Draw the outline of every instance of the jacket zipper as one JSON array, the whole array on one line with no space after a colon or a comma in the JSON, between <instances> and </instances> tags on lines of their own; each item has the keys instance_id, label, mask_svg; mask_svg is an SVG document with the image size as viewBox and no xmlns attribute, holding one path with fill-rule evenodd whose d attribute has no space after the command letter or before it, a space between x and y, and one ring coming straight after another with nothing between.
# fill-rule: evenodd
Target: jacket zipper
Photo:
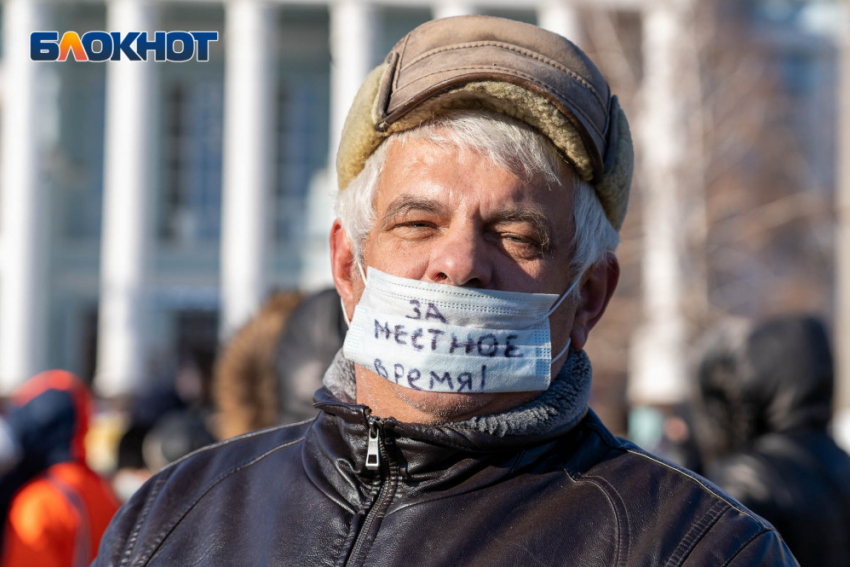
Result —
<instances>
[{"instance_id":1,"label":"jacket zipper","mask_svg":"<svg viewBox=\"0 0 850 567\"><path fill-rule=\"evenodd\" d=\"M371 527L382 508L385 500L390 491L390 484L389 479L385 477L385 472L389 472L389 466L385 449L381 439L382 428L383 424L380 418L370 416L368 420L369 426L366 465L367 470L379 470L378 481L380 485L379 492L372 504L362 525L345 567L355 565L364 542L369 535Z\"/></svg>"},{"instance_id":2,"label":"jacket zipper","mask_svg":"<svg viewBox=\"0 0 850 567\"><path fill-rule=\"evenodd\" d=\"M367 470L380 470L380 424L379 419L369 416L368 443L366 465Z\"/></svg>"}]
</instances>

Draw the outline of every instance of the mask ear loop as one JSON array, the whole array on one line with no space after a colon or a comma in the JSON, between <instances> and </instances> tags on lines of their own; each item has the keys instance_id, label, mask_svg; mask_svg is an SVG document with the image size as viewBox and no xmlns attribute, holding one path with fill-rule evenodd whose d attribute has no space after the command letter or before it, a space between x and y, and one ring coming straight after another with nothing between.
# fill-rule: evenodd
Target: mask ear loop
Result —
<instances>
[{"instance_id":1,"label":"mask ear loop","mask_svg":"<svg viewBox=\"0 0 850 567\"><path fill-rule=\"evenodd\" d=\"M349 318L343 301L340 296L340 304L342 308L343 317L345 322L348 327L352 324ZM365 285L367 281L365 273L362 266L358 260L355 261Z\"/></svg>"},{"instance_id":2,"label":"mask ear loop","mask_svg":"<svg viewBox=\"0 0 850 567\"><path fill-rule=\"evenodd\" d=\"M550 362L550 366L553 364L567 352L571 344L571 338L568 338L566 345L563 348L556 356L552 358Z\"/></svg>"},{"instance_id":3,"label":"mask ear loop","mask_svg":"<svg viewBox=\"0 0 850 567\"><path fill-rule=\"evenodd\" d=\"M545 317L548 319L568 296L569 296L579 283L581 278L578 278L570 287L559 299L551 309L547 313ZM567 352L571 344L571 338L568 337L568 339L565 345L559 353L551 359L550 366L553 364Z\"/></svg>"},{"instance_id":4,"label":"mask ear loop","mask_svg":"<svg viewBox=\"0 0 850 567\"><path fill-rule=\"evenodd\" d=\"M543 315L540 319L527 325L523 328L531 327L538 324L542 321L548 319L557 309L573 291L580 281L580 277L569 287L567 291L563 293L549 311Z\"/></svg>"},{"instance_id":5,"label":"mask ear loop","mask_svg":"<svg viewBox=\"0 0 850 567\"><path fill-rule=\"evenodd\" d=\"M349 327L350 329L351 323L351 322L347 314L345 306L343 301L341 297L340 298L340 303L344 320L348 328Z\"/></svg>"},{"instance_id":6,"label":"mask ear loop","mask_svg":"<svg viewBox=\"0 0 850 567\"><path fill-rule=\"evenodd\" d=\"M572 292L576 287L580 281L579 277L569 288L558 300L549 311L545 314L544 318L547 318L552 315L563 302Z\"/></svg>"}]
</instances>

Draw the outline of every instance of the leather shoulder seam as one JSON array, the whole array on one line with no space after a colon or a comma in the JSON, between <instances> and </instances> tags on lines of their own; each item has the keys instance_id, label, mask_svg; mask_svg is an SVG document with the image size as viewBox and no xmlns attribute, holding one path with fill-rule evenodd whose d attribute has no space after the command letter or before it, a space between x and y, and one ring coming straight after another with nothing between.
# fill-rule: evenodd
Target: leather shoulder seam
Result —
<instances>
[{"instance_id":1,"label":"leather shoulder seam","mask_svg":"<svg viewBox=\"0 0 850 567\"><path fill-rule=\"evenodd\" d=\"M198 496L181 508L171 521L167 522L163 528L153 537L149 545L139 555L139 565L145 565L166 540L168 536L193 508L218 484L230 476L261 461L268 456L278 451L293 446L305 440L303 436L295 440L277 446L247 462L241 464L221 474L200 491ZM146 506L145 517L149 512L151 498ZM135 531L138 531L143 518L141 516Z\"/></svg>"},{"instance_id":2,"label":"leather shoulder seam","mask_svg":"<svg viewBox=\"0 0 850 567\"><path fill-rule=\"evenodd\" d=\"M214 443L195 450L165 466L162 470L164 471L172 468L195 455L216 449L223 446L245 439L274 433L281 430L303 425L316 419L314 417L302 421L289 424L275 426L251 432ZM306 437L306 432L305 434L286 445L302 440Z\"/></svg>"},{"instance_id":3,"label":"leather shoulder seam","mask_svg":"<svg viewBox=\"0 0 850 567\"><path fill-rule=\"evenodd\" d=\"M716 500L706 513L701 516L691 527L669 558L664 567L679 567L687 558L695 547L710 530L723 514L729 510L729 506L724 506L722 501Z\"/></svg>"},{"instance_id":4,"label":"leather shoulder seam","mask_svg":"<svg viewBox=\"0 0 850 567\"><path fill-rule=\"evenodd\" d=\"M701 480L693 474L683 469L674 466L645 452L628 448L624 450L634 455L656 463L686 478L700 486L704 491L725 503L730 508L748 517L763 530L770 529L761 519L753 515L750 511L731 500L729 498Z\"/></svg>"},{"instance_id":5,"label":"leather shoulder seam","mask_svg":"<svg viewBox=\"0 0 850 567\"><path fill-rule=\"evenodd\" d=\"M126 543L126 547L119 563L119 567L127 566L130 560L143 525L146 518L149 513L156 496L164 483L166 479L166 475L160 475L154 482L154 484L142 510L137 518L132 531Z\"/></svg>"},{"instance_id":6,"label":"leather shoulder seam","mask_svg":"<svg viewBox=\"0 0 850 567\"><path fill-rule=\"evenodd\" d=\"M631 531L629 514L622 497L618 490L606 478L596 475L583 475L573 481L577 483L586 482L595 486L607 499L616 518L617 532L616 559L614 565L624 565L630 554L630 548L631 544L629 536ZM564 469L568 476L569 472Z\"/></svg>"}]
</instances>

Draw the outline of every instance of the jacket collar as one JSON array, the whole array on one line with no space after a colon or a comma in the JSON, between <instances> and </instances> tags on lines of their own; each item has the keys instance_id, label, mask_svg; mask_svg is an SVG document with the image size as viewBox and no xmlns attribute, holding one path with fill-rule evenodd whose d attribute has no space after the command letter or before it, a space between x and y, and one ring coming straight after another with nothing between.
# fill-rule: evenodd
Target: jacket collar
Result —
<instances>
[{"instance_id":1,"label":"jacket collar","mask_svg":"<svg viewBox=\"0 0 850 567\"><path fill-rule=\"evenodd\" d=\"M435 425L412 424L398 422L391 418L385 420L387 425L401 435L437 443L446 442L454 446L460 445L474 450L494 444L502 446L529 442L534 438L541 441L561 434L570 429L586 414L590 395L592 372L590 361L584 351L571 351L568 359L548 389L537 398L525 404L498 414L477 416L464 421ZM340 349L324 378L325 388L316 394L317 407L340 417L347 415L360 421L371 412L368 407L355 404L356 392L354 364L346 359Z\"/></svg>"},{"instance_id":2,"label":"jacket collar","mask_svg":"<svg viewBox=\"0 0 850 567\"><path fill-rule=\"evenodd\" d=\"M443 494L468 492L511 475L514 471L546 460L553 451L563 457L578 447L581 428L575 426L587 415L592 371L585 352L572 352L548 390L531 402L502 413L476 417L465 421L433 425L402 423L390 417L379 420L382 442L393 477L406 479L396 487L397 494L407 494L411 499L437 492ZM303 449L305 471L313 483L331 499L357 510L373 497L373 484L379 473L366 467L367 446L371 408L355 403L354 365L343 357L340 351L325 376L325 387L315 393L315 406L322 410L312 427ZM556 442L560 449L551 449Z\"/></svg>"}]
</instances>

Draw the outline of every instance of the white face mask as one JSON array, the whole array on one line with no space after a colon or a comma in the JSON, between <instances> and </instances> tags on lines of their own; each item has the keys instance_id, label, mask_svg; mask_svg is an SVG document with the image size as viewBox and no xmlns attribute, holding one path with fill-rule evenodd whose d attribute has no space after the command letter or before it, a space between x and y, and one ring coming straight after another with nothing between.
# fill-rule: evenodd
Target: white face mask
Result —
<instances>
[{"instance_id":1,"label":"white face mask","mask_svg":"<svg viewBox=\"0 0 850 567\"><path fill-rule=\"evenodd\" d=\"M577 279L563 295L484 290L418 281L390 275L369 267L365 288L350 325L343 347L346 358L392 382L408 388L438 392L483 393L541 391L548 389L551 381L551 365L569 349L570 340L554 358L551 352L549 317L579 283Z\"/></svg>"}]
</instances>

